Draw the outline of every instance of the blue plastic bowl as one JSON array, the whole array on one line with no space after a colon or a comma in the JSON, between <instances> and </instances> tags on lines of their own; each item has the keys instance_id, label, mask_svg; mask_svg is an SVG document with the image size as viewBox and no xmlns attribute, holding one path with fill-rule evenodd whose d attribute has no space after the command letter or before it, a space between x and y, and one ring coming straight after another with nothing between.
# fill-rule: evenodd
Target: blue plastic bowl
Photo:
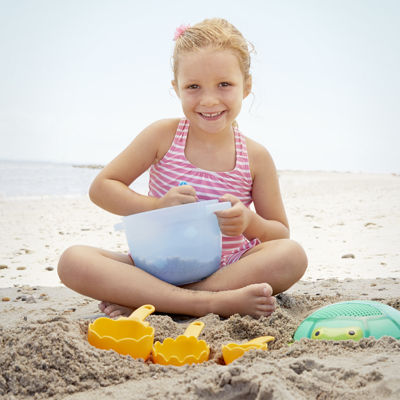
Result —
<instances>
[{"instance_id":1,"label":"blue plastic bowl","mask_svg":"<svg viewBox=\"0 0 400 400\"><path fill-rule=\"evenodd\" d=\"M183 285L201 280L212 274L219 268L221 255L222 238L217 219L214 211L226 209L231 207L231 202L218 202L218 199L205 201L164 208L131 215L123 218L123 223L130 252L136 266L164 281L177 285Z\"/></svg>"}]
</instances>

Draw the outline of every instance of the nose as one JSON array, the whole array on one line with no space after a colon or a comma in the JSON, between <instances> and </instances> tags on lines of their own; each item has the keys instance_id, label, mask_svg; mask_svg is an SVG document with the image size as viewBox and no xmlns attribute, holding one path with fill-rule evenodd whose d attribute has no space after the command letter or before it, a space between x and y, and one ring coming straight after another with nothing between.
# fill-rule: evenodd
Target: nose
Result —
<instances>
[{"instance_id":1,"label":"nose","mask_svg":"<svg viewBox=\"0 0 400 400\"><path fill-rule=\"evenodd\" d=\"M219 100L217 95L213 91L207 90L209 91L203 91L200 101L200 105L206 107L211 107L216 105L219 104Z\"/></svg>"}]
</instances>

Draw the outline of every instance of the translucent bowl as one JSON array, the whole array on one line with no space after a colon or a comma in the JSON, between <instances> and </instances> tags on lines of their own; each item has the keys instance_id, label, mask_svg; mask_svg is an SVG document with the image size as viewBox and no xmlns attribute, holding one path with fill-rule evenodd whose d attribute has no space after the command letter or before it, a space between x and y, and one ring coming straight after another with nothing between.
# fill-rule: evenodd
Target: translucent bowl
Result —
<instances>
[{"instance_id":1,"label":"translucent bowl","mask_svg":"<svg viewBox=\"0 0 400 400\"><path fill-rule=\"evenodd\" d=\"M162 280L175 285L181 285L198 281L203 279L210 275L219 268L221 255L222 238L215 211L231 208L231 202L218 202L218 199L199 202L164 208L123 217L123 224L130 252L135 265Z\"/></svg>"}]
</instances>

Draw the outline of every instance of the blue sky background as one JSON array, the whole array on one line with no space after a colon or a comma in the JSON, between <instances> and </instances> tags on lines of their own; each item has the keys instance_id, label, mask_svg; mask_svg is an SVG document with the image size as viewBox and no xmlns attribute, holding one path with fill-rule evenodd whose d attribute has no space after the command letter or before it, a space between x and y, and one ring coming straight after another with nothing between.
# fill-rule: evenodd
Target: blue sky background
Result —
<instances>
[{"instance_id":1,"label":"blue sky background","mask_svg":"<svg viewBox=\"0 0 400 400\"><path fill-rule=\"evenodd\" d=\"M253 94L245 101L238 121L243 133L267 146L280 169L326 170L400 173L400 77L400 2L396 0L205 0L201 1L153 0L140 1L126 0L0 0L0 159L49 161L75 163L106 163L114 157L147 125L158 118L182 116L179 102L174 94L170 83L172 76L170 60L173 47L172 39L175 28L182 23L193 24L207 17L223 17L231 20L254 45L257 51L253 58Z\"/></svg>"}]
</instances>

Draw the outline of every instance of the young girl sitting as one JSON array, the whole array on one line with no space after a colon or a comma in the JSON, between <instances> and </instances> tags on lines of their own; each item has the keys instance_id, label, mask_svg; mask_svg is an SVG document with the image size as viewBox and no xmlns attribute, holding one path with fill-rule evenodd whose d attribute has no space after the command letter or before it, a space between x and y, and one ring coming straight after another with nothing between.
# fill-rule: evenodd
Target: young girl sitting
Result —
<instances>
[{"instance_id":1,"label":"young girl sitting","mask_svg":"<svg viewBox=\"0 0 400 400\"><path fill-rule=\"evenodd\" d=\"M145 128L126 149L106 166L95 179L90 188L90 198L97 205L115 214L126 215L202 200L217 199L231 202L232 208L216 212L223 239L221 263L217 272L198 282L179 287L160 280L135 266L135 255L120 254L86 246L72 246L62 254L58 267L58 274L65 285L82 294L102 301L99 306L102 311L112 317L131 314L132 310L144 304L153 304L157 311L198 316L213 313L226 317L236 313L257 317L270 315L275 309L275 295L289 288L303 276L307 266L307 257L299 244L289 239L289 227L281 197L276 170L271 156L263 146L244 136L239 130L235 121L240 111L243 99L251 92L250 57L248 43L236 28L223 19L210 19L189 27L179 27L175 35L175 47L173 57L173 87L181 102L185 118L160 120ZM149 191L147 197L135 192L128 186L149 168ZM248 208L253 201L255 211ZM188 185L179 185L184 180Z\"/></svg>"}]
</instances>

